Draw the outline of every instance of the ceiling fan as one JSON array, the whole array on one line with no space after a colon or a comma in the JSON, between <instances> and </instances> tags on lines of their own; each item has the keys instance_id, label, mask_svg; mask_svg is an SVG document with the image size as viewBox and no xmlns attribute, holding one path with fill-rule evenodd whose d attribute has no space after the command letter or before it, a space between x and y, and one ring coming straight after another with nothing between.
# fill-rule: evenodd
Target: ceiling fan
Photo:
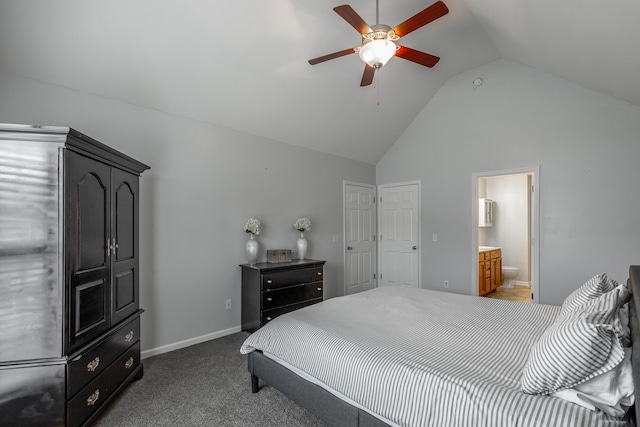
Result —
<instances>
[{"instance_id":1,"label":"ceiling fan","mask_svg":"<svg viewBox=\"0 0 640 427\"><path fill-rule=\"evenodd\" d=\"M384 66L391 57L396 56L416 63L431 68L439 61L439 57L394 43L399 39L448 13L448 8L442 1L438 1L400 24L393 28L383 24L378 24L378 0L376 0L376 25L369 26L350 5L340 5L332 9L360 33L362 38L362 45L340 51L309 60L310 65L314 65L357 52L366 65L363 74L360 86L367 86L371 84L376 70Z\"/></svg>"}]
</instances>

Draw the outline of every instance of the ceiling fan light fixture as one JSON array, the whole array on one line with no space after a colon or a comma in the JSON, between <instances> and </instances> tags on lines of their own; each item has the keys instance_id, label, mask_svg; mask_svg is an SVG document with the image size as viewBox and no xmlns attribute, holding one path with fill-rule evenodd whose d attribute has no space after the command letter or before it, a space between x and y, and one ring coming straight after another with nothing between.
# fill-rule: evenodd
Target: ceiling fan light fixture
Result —
<instances>
[{"instance_id":1,"label":"ceiling fan light fixture","mask_svg":"<svg viewBox=\"0 0 640 427\"><path fill-rule=\"evenodd\" d=\"M382 40L380 39L375 39L364 44L358 51L359 56L363 62L374 68L378 69L385 65L396 53L397 47L395 43L387 39Z\"/></svg>"}]
</instances>

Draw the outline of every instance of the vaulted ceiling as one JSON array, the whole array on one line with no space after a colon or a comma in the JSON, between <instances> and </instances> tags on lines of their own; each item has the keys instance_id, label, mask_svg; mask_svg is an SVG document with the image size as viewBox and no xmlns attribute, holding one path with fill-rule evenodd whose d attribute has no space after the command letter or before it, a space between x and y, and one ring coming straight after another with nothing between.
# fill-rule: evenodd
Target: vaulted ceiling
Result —
<instances>
[{"instance_id":1,"label":"vaulted ceiling","mask_svg":"<svg viewBox=\"0 0 640 427\"><path fill-rule=\"evenodd\" d=\"M640 5L637 0L596 1L592 0L444 0L450 13L404 37L401 44L442 57L433 69L394 57L377 75L377 86L359 87L364 67L357 55L350 55L313 66L307 60L361 44L359 34L331 9L341 2L302 0L247 0L243 1L179 0L92 0L0 0L0 70L21 76L309 148L375 164L449 77L504 57L619 98L640 106ZM379 0L379 22L393 27L432 4L432 0ZM376 0L350 0L349 4L371 25L376 23Z\"/></svg>"}]
</instances>

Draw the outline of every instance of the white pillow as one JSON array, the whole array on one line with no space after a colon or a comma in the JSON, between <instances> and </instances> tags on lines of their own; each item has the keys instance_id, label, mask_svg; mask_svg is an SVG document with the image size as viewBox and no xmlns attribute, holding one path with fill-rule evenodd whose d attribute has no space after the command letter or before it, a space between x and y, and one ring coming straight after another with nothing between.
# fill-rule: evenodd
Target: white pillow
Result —
<instances>
[{"instance_id":1,"label":"white pillow","mask_svg":"<svg viewBox=\"0 0 640 427\"><path fill-rule=\"evenodd\" d=\"M624 360L611 370L603 374L590 379L571 388L552 393L552 396L560 398L577 404L593 411L598 409L614 417L624 417L628 410L634 403L634 386L632 378L631 348L624 348L625 352Z\"/></svg>"},{"instance_id":2,"label":"white pillow","mask_svg":"<svg viewBox=\"0 0 640 427\"><path fill-rule=\"evenodd\" d=\"M530 394L548 394L575 386L589 379L609 371L619 364L624 359L624 351L619 338L620 333L613 324L622 298L628 298L628 293L623 292L623 287L618 286L613 290L580 305L574 310L559 315L554 322L543 334L531 350L521 378L521 391Z\"/></svg>"},{"instance_id":3,"label":"white pillow","mask_svg":"<svg viewBox=\"0 0 640 427\"><path fill-rule=\"evenodd\" d=\"M623 346L626 347L630 347L631 345L630 316L629 318L629 303L627 302L618 309L617 314L614 319L614 324L613 322L614 329L618 335Z\"/></svg>"},{"instance_id":4,"label":"white pillow","mask_svg":"<svg viewBox=\"0 0 640 427\"><path fill-rule=\"evenodd\" d=\"M599 297L607 292L608 292L620 285L614 280L609 279L605 273L596 275L570 294L565 300L562 305L560 315L563 315L578 308L581 305L591 300Z\"/></svg>"}]
</instances>

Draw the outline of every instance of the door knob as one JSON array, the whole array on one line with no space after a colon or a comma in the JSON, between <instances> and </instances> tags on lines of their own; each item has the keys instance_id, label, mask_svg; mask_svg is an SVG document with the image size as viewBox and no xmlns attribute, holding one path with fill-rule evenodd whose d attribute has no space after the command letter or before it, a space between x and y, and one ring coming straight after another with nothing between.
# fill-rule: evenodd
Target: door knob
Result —
<instances>
[{"instance_id":1,"label":"door knob","mask_svg":"<svg viewBox=\"0 0 640 427\"><path fill-rule=\"evenodd\" d=\"M351 250L354 248L351 246L347 246L347 250Z\"/></svg>"},{"instance_id":2,"label":"door knob","mask_svg":"<svg viewBox=\"0 0 640 427\"><path fill-rule=\"evenodd\" d=\"M412 246L413 251L414 250L417 250L417 246Z\"/></svg>"}]
</instances>

